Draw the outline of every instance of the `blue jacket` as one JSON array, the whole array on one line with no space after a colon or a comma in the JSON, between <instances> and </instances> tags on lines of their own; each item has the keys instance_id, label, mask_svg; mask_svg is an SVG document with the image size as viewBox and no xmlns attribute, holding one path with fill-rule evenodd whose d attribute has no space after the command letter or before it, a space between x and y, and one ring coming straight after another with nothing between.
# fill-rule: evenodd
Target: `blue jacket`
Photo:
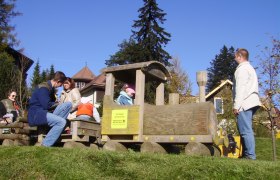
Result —
<instances>
[{"instance_id":1,"label":"blue jacket","mask_svg":"<svg viewBox=\"0 0 280 180\"><path fill-rule=\"evenodd\" d=\"M121 105L133 105L133 101L131 97L128 96L126 92L122 91L121 90L119 97L117 99L117 103Z\"/></svg>"},{"instance_id":2,"label":"blue jacket","mask_svg":"<svg viewBox=\"0 0 280 180\"><path fill-rule=\"evenodd\" d=\"M49 81L38 85L38 86L32 94L30 101L29 99L28 116L28 122L30 126L47 125L47 117L46 117L48 110L55 102L52 102L53 98L55 92L53 87L52 86L50 81Z\"/></svg>"}]
</instances>

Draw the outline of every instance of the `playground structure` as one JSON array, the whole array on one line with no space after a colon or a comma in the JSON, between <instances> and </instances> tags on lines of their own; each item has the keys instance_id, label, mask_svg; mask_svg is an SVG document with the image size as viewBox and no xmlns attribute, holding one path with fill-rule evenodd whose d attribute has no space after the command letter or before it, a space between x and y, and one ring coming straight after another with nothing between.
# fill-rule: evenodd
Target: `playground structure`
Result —
<instances>
[{"instance_id":1,"label":"playground structure","mask_svg":"<svg viewBox=\"0 0 280 180\"><path fill-rule=\"evenodd\" d=\"M179 104L179 94L170 94L168 105L164 105L164 83L168 81L171 77L167 69L161 63L154 61L140 63L123 65L103 69L103 72L106 73L106 83L105 94L103 104L103 114L101 134L102 134L102 141L105 143L103 149L116 150L120 149L125 150L126 145L135 144L140 144L141 147L140 152L167 152L165 146L177 144L181 144L186 145L185 152L188 154L203 154L204 151L207 154L216 155L220 153L219 149L214 144L215 139L218 144L222 142L217 136L217 122L215 109L211 103L206 102L187 104ZM114 102L114 89L116 81L135 84L136 90L134 105L130 106L123 106L119 105ZM150 81L157 82L156 92L155 105L144 103L145 83ZM199 79L201 94L203 94L203 87L206 83L205 72L197 75L203 77Z\"/></svg>"},{"instance_id":2,"label":"playground structure","mask_svg":"<svg viewBox=\"0 0 280 180\"><path fill-rule=\"evenodd\" d=\"M197 77L200 93L200 103L179 104L179 94L169 93L169 103L165 105L164 98L164 85L171 77L168 71L164 65L156 61L145 62L104 68L102 72L106 74L106 83L105 94L103 104L103 116L101 124L92 121L74 120L70 120L71 128L71 132L62 134L58 142L64 144L63 147L83 147L88 146L98 148L102 147L106 150L121 151L126 151L128 146L135 145L140 146L140 152L148 152L165 153L173 149L173 145L178 145L185 146L185 154L210 155L220 156L221 152L217 145L223 145L228 146L228 141L227 137L221 137L217 136L217 119L214 107L211 102L205 102L205 87L207 80L206 72L198 72ZM128 106L121 106L114 102L114 89L117 82L135 84L135 92L136 90L134 105ZM145 88L145 83L152 81L157 84L156 90L155 105L148 104L144 102ZM37 142L41 143L46 134L49 129L42 127L32 129L38 137ZM30 135L31 134L11 134L11 141L12 136L17 136L19 140L30 140ZM31 130L25 118L25 122L13 128L26 129ZM7 139L8 135L0 135L0 139ZM29 145L30 141L29 142L21 145ZM21 129L16 132L23 132ZM6 128L9 126L2 126Z\"/></svg>"}]
</instances>

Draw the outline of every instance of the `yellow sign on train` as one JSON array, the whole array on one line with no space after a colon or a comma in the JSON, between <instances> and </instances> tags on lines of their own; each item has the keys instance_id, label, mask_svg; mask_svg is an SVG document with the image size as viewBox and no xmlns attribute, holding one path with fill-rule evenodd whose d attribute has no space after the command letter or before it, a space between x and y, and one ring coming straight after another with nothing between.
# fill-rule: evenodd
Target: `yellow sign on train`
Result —
<instances>
[{"instance_id":1,"label":"yellow sign on train","mask_svg":"<svg viewBox=\"0 0 280 180\"><path fill-rule=\"evenodd\" d=\"M123 129L127 128L128 110L129 109L121 109L117 110L112 110L111 127L113 129Z\"/></svg>"}]
</instances>

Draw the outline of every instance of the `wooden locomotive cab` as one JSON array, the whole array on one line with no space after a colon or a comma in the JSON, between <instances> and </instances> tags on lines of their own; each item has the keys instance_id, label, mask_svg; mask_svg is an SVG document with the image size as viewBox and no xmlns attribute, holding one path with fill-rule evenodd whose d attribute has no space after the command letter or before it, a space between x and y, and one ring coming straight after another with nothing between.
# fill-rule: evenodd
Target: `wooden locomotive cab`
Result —
<instances>
[{"instance_id":1,"label":"wooden locomotive cab","mask_svg":"<svg viewBox=\"0 0 280 180\"><path fill-rule=\"evenodd\" d=\"M181 104L169 105L164 105L164 83L171 78L170 74L164 65L156 61L150 61L141 63L122 65L103 69L103 72L106 73L106 86L103 104L103 115L101 131L103 142L117 142L122 144L133 143L139 143L143 145L148 142L153 144L188 144L191 142L195 142L207 144L213 144L216 134L217 120L215 110L212 104L208 102L202 103ZM126 83L130 83L135 84L135 92L136 90L134 105L130 106L122 106L115 103L113 98L115 83L116 80ZM158 85L156 89L156 98L155 105L146 104L144 101L145 83L151 80L158 82Z\"/></svg>"}]
</instances>

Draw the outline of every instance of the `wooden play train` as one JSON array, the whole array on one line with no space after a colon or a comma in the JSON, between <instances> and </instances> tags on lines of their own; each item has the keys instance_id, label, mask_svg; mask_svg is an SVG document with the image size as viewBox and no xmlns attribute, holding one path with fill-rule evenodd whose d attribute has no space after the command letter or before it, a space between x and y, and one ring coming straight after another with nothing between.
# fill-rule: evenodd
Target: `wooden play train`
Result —
<instances>
[{"instance_id":1,"label":"wooden play train","mask_svg":"<svg viewBox=\"0 0 280 180\"><path fill-rule=\"evenodd\" d=\"M105 150L120 151L127 151L127 147L137 147L140 152L150 152L163 153L170 152L175 149L175 144L185 148L185 153L190 154L220 156L220 150L217 145L223 144L227 145L228 142L226 138L220 138L217 134L217 116L213 105L209 102L205 102L185 104L179 104L179 94L169 94L169 103L165 105L164 94L164 85L171 77L165 66L158 62L154 61L123 65L105 68L102 72L106 74L106 82L104 99L103 104L103 115L101 124L91 121L87 121L77 120L71 121L71 134L62 134L58 142L65 147L92 147L97 149L101 148ZM0 134L0 138L3 142L2 145L15 144L27 145L32 144L31 137L37 137L36 142L42 142L47 130L41 127L33 128L29 127L26 121L21 123L20 120L14 126L10 125L5 126L1 124L0 128L12 128L17 130L12 134ZM114 89L117 82L135 84L135 96L134 105L130 106L121 106L114 102ZM157 84L156 90L155 105L148 104L144 102L145 88L145 84L150 81Z\"/></svg>"}]
</instances>

